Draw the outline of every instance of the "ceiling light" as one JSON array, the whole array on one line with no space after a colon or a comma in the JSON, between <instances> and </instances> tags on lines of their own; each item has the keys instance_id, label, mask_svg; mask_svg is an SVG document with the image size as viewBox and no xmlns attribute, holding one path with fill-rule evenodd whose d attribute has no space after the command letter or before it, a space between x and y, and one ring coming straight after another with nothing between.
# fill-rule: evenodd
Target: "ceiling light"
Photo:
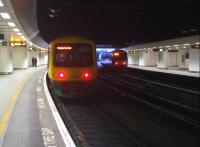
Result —
<instances>
[{"instance_id":1,"label":"ceiling light","mask_svg":"<svg viewBox=\"0 0 200 147\"><path fill-rule=\"evenodd\" d=\"M160 53L161 52L165 51L163 49L159 49Z\"/></svg>"},{"instance_id":2,"label":"ceiling light","mask_svg":"<svg viewBox=\"0 0 200 147\"><path fill-rule=\"evenodd\" d=\"M164 46L167 48L172 47L170 46Z\"/></svg>"},{"instance_id":3,"label":"ceiling light","mask_svg":"<svg viewBox=\"0 0 200 147\"><path fill-rule=\"evenodd\" d=\"M189 44L182 44L185 46L191 45Z\"/></svg>"},{"instance_id":4,"label":"ceiling light","mask_svg":"<svg viewBox=\"0 0 200 147\"><path fill-rule=\"evenodd\" d=\"M179 45L172 45L176 47L181 46Z\"/></svg>"},{"instance_id":5,"label":"ceiling light","mask_svg":"<svg viewBox=\"0 0 200 147\"><path fill-rule=\"evenodd\" d=\"M11 22L8 22L7 24L12 27L15 26L15 23Z\"/></svg>"},{"instance_id":6,"label":"ceiling light","mask_svg":"<svg viewBox=\"0 0 200 147\"><path fill-rule=\"evenodd\" d=\"M12 29L16 32L19 32L19 29L16 28Z\"/></svg>"},{"instance_id":7,"label":"ceiling light","mask_svg":"<svg viewBox=\"0 0 200 147\"><path fill-rule=\"evenodd\" d=\"M4 5L2 1L0 1L0 7L3 7Z\"/></svg>"},{"instance_id":8,"label":"ceiling light","mask_svg":"<svg viewBox=\"0 0 200 147\"><path fill-rule=\"evenodd\" d=\"M0 13L1 17L4 19L11 19L10 15L7 13Z\"/></svg>"},{"instance_id":9,"label":"ceiling light","mask_svg":"<svg viewBox=\"0 0 200 147\"><path fill-rule=\"evenodd\" d=\"M22 35L22 33L17 33L18 35Z\"/></svg>"},{"instance_id":10,"label":"ceiling light","mask_svg":"<svg viewBox=\"0 0 200 147\"><path fill-rule=\"evenodd\" d=\"M200 43L200 42L197 42L194 44L199 45Z\"/></svg>"},{"instance_id":11,"label":"ceiling light","mask_svg":"<svg viewBox=\"0 0 200 147\"><path fill-rule=\"evenodd\" d=\"M23 39L25 40L27 39L23 36L19 36Z\"/></svg>"}]
</instances>

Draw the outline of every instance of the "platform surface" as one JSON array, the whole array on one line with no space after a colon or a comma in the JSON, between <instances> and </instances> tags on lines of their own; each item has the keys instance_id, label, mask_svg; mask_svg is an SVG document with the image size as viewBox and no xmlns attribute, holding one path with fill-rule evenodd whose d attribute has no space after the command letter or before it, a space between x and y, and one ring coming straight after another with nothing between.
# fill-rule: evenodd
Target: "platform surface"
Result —
<instances>
[{"instance_id":1,"label":"platform surface","mask_svg":"<svg viewBox=\"0 0 200 147\"><path fill-rule=\"evenodd\" d=\"M155 67L146 67L142 66L134 65L129 64L128 67L130 68L134 68L144 70L158 72L160 72L172 74L181 75L195 77L200 77L200 73L198 72L191 72L186 69L180 69L176 67L170 67L167 69L162 69Z\"/></svg>"},{"instance_id":2,"label":"platform surface","mask_svg":"<svg viewBox=\"0 0 200 147\"><path fill-rule=\"evenodd\" d=\"M60 130L54 117L43 86L43 80L46 70L46 66L42 66L44 67L30 68L23 70L15 70L13 74L7 75L0 75L0 147L61 147L65 147L66 144L62 137ZM69 147L74 146L69 143Z\"/></svg>"}]
</instances>

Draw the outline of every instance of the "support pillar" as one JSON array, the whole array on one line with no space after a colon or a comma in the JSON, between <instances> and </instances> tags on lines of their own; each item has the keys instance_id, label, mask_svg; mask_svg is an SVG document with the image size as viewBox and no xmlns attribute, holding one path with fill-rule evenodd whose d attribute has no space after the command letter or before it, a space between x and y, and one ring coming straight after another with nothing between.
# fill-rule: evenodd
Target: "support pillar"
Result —
<instances>
[{"instance_id":1,"label":"support pillar","mask_svg":"<svg viewBox=\"0 0 200 147\"><path fill-rule=\"evenodd\" d=\"M0 74L9 74L13 72L13 67L12 56L12 52L11 47L10 47L8 42L0 42Z\"/></svg>"}]
</instances>

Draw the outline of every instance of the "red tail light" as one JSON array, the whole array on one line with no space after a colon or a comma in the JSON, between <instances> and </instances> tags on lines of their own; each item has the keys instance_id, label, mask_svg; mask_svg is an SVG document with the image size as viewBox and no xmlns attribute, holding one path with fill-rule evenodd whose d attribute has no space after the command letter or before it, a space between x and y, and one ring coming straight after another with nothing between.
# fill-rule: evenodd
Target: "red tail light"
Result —
<instances>
[{"instance_id":1,"label":"red tail light","mask_svg":"<svg viewBox=\"0 0 200 147\"><path fill-rule=\"evenodd\" d=\"M92 77L92 73L90 72L83 72L83 75L82 75L84 79L90 79Z\"/></svg>"},{"instance_id":2,"label":"red tail light","mask_svg":"<svg viewBox=\"0 0 200 147\"><path fill-rule=\"evenodd\" d=\"M56 74L56 78L60 80L65 79L66 79L67 75L66 72L62 71L58 71Z\"/></svg>"}]
</instances>

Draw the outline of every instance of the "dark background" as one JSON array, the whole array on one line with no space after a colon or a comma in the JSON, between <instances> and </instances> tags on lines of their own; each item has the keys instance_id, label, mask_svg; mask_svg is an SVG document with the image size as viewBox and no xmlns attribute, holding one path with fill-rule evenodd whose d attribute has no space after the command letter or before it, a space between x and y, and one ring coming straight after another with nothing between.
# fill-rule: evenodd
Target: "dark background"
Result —
<instances>
[{"instance_id":1,"label":"dark background","mask_svg":"<svg viewBox=\"0 0 200 147\"><path fill-rule=\"evenodd\" d=\"M142 43L161 40L198 34L199 34L199 0L147 0L149 1L141 0L123 0L119 1L115 0L37 0L37 8L38 24L41 35L48 42L49 42L57 37L69 35L77 35L91 38L93 40L98 44L111 44L117 46L126 46L134 44Z\"/></svg>"}]
</instances>

